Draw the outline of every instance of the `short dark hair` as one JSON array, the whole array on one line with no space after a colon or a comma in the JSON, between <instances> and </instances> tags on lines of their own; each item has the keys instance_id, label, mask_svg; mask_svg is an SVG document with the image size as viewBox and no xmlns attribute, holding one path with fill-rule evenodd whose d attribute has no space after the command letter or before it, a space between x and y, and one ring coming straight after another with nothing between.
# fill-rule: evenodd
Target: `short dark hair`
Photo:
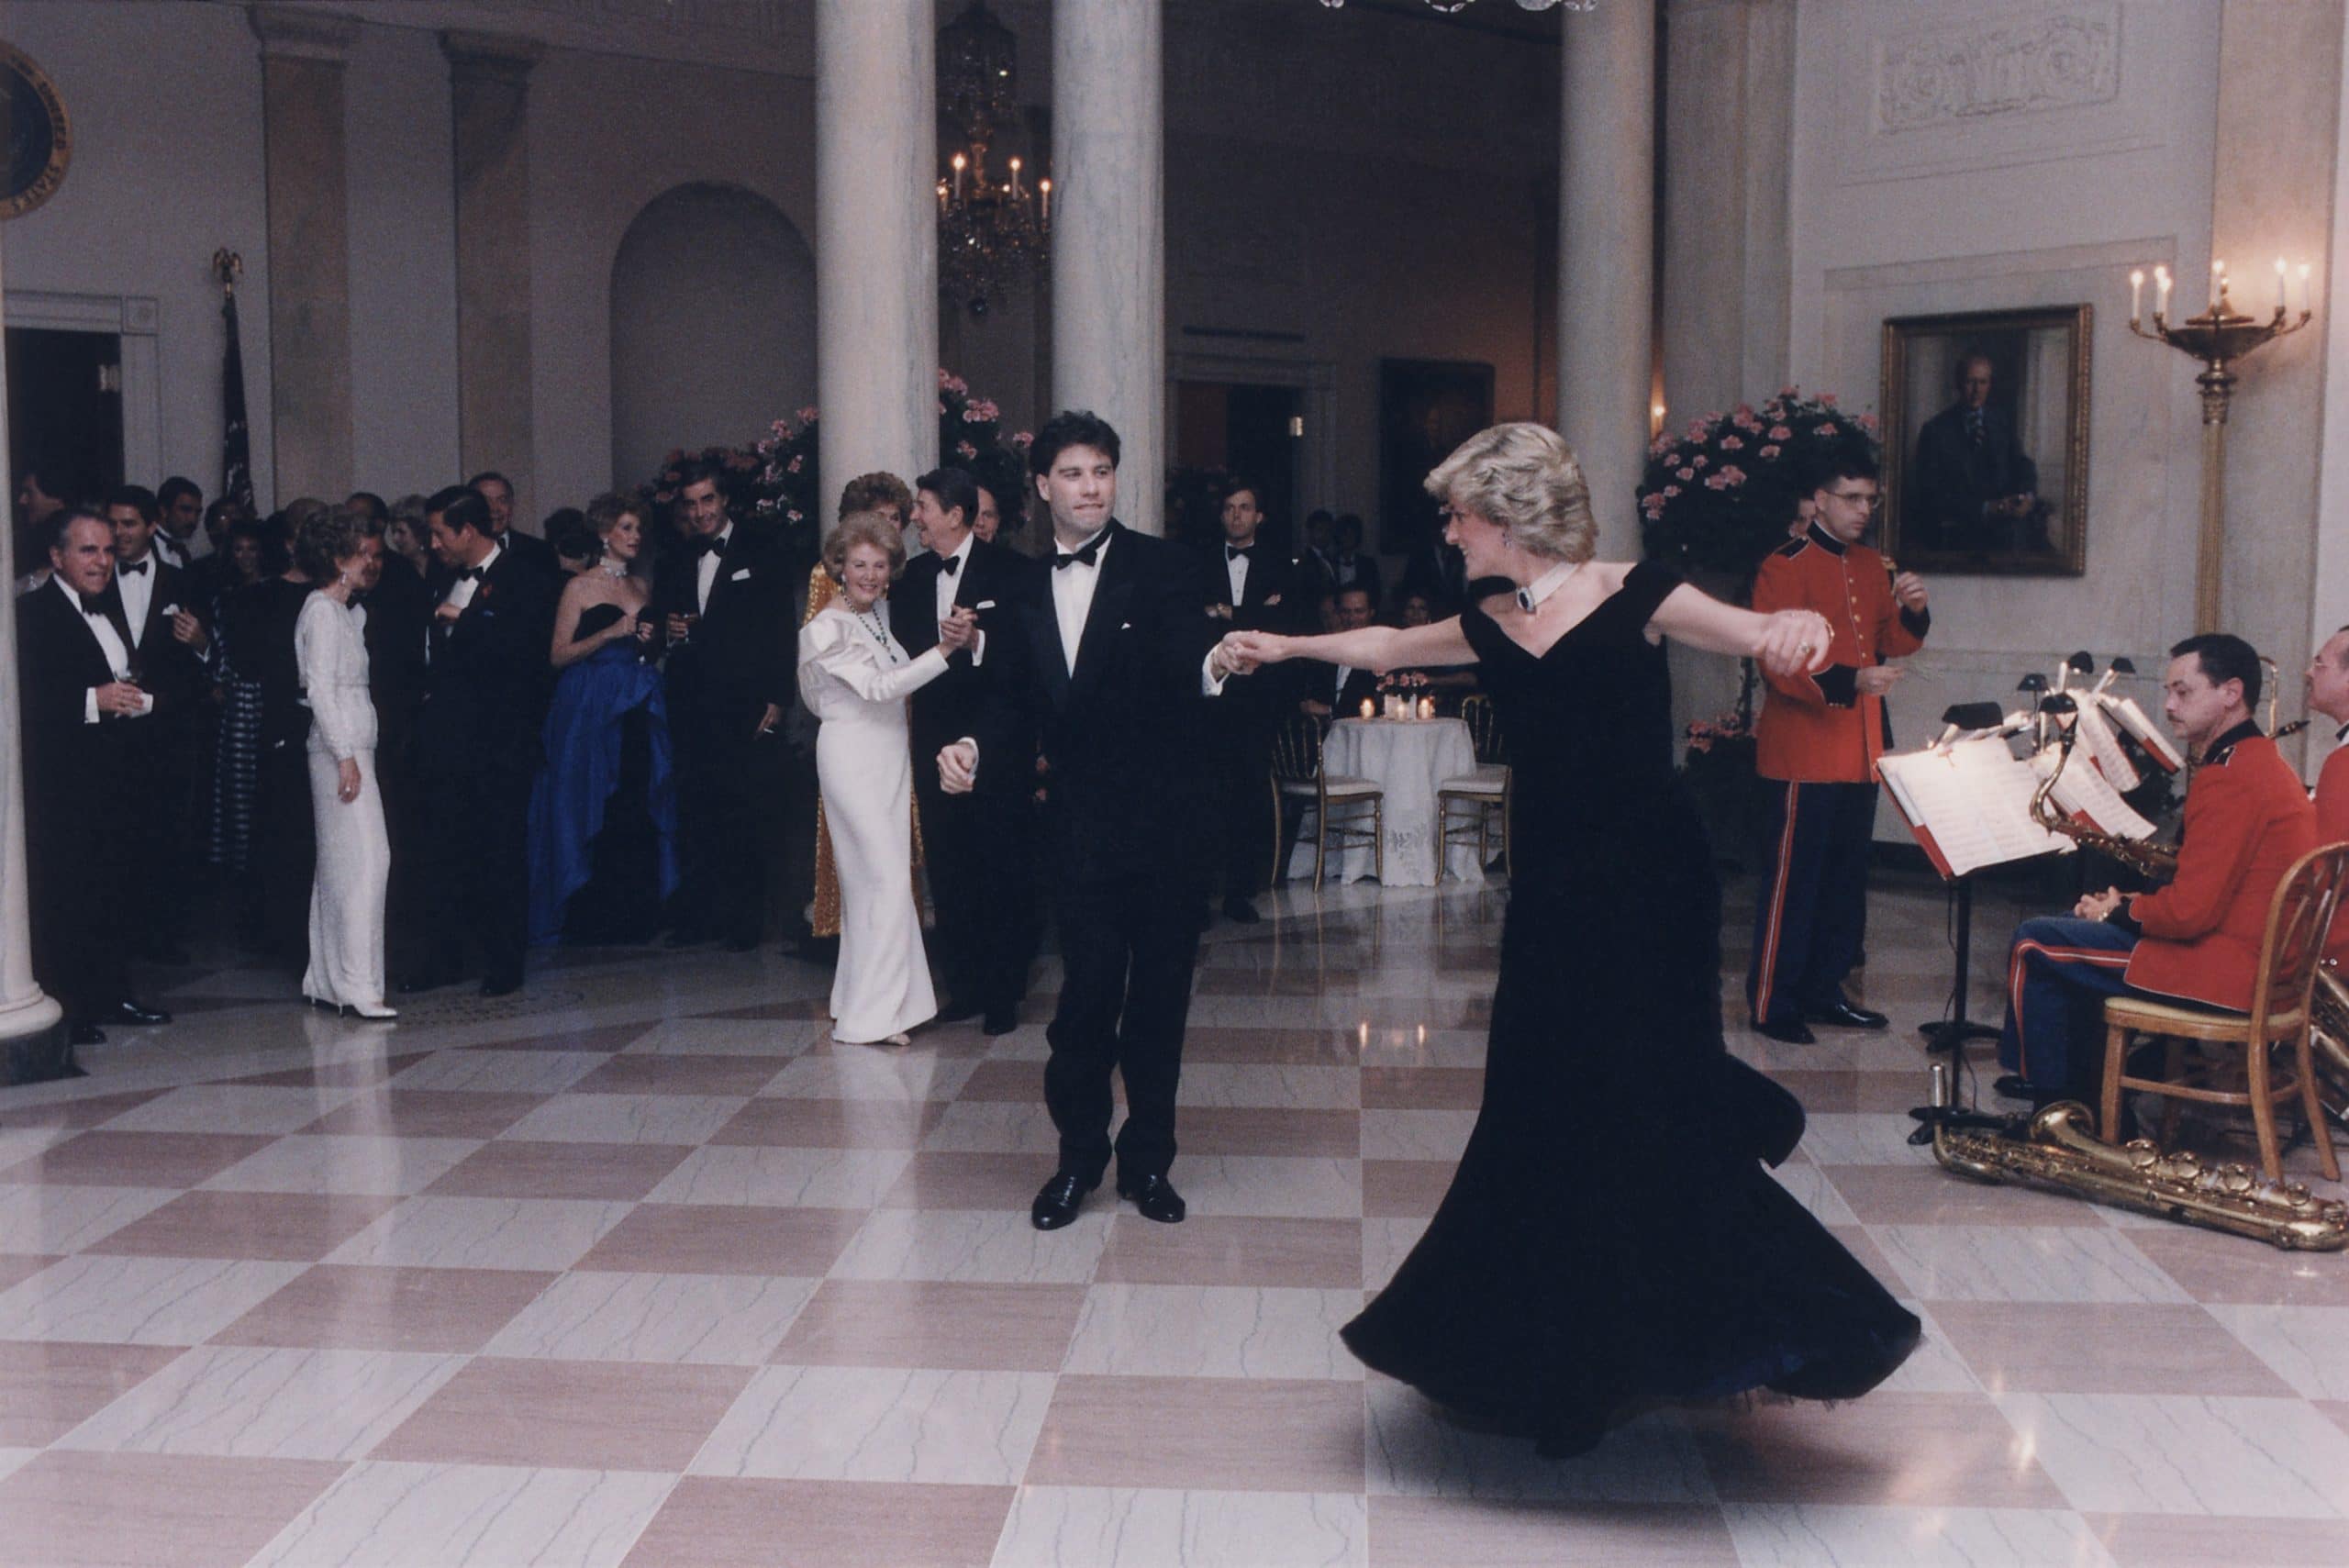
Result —
<instances>
[{"instance_id":1,"label":"short dark hair","mask_svg":"<svg viewBox=\"0 0 2349 1568\"><path fill-rule=\"evenodd\" d=\"M208 534L217 520L224 528L231 529L239 520L246 517L247 514L230 497L223 496L208 504L204 511L203 527Z\"/></svg>"},{"instance_id":2,"label":"short dark hair","mask_svg":"<svg viewBox=\"0 0 2349 1568\"><path fill-rule=\"evenodd\" d=\"M445 487L433 495L426 504L427 516L440 515L451 532L461 532L469 528L486 538L490 534L491 526L487 505L478 493L469 485Z\"/></svg>"},{"instance_id":3,"label":"short dark hair","mask_svg":"<svg viewBox=\"0 0 2349 1568\"><path fill-rule=\"evenodd\" d=\"M1810 458L1804 468L1802 496L1810 496L1842 480L1864 480L1876 483L1880 477L1878 465L1873 453L1856 442L1839 442Z\"/></svg>"},{"instance_id":4,"label":"short dark hair","mask_svg":"<svg viewBox=\"0 0 2349 1568\"><path fill-rule=\"evenodd\" d=\"M915 490L930 493L942 509L949 511L960 509L966 528L975 523L978 508L977 484L972 473L960 468L942 467L919 476L915 483Z\"/></svg>"},{"instance_id":5,"label":"short dark hair","mask_svg":"<svg viewBox=\"0 0 2349 1568\"><path fill-rule=\"evenodd\" d=\"M353 491L345 500L343 507L348 513L364 517L380 527L387 524L390 517L389 508L382 497L374 493L362 491Z\"/></svg>"},{"instance_id":6,"label":"short dark hair","mask_svg":"<svg viewBox=\"0 0 2349 1568\"><path fill-rule=\"evenodd\" d=\"M1024 521L1027 493L1016 466L1008 463L990 463L971 471L974 484L994 498L997 510L999 530L1006 533L1014 531Z\"/></svg>"},{"instance_id":7,"label":"short dark hair","mask_svg":"<svg viewBox=\"0 0 2349 1568\"><path fill-rule=\"evenodd\" d=\"M174 475L165 479L156 492L157 503L160 508L168 509L183 495L191 496L201 502L202 491L193 481L183 476Z\"/></svg>"},{"instance_id":8,"label":"short dark hair","mask_svg":"<svg viewBox=\"0 0 2349 1568\"><path fill-rule=\"evenodd\" d=\"M1332 539L1350 533L1359 541L1364 537L1365 528L1364 519L1357 514L1348 513L1336 517L1332 529Z\"/></svg>"},{"instance_id":9,"label":"short dark hair","mask_svg":"<svg viewBox=\"0 0 2349 1568\"><path fill-rule=\"evenodd\" d=\"M1263 505L1263 493L1252 480L1242 474L1233 473L1226 475L1215 491L1216 503L1219 508L1227 504L1232 496L1243 493L1249 494L1261 511Z\"/></svg>"},{"instance_id":10,"label":"short dark hair","mask_svg":"<svg viewBox=\"0 0 2349 1568\"><path fill-rule=\"evenodd\" d=\"M1040 478L1049 473L1061 452L1079 445L1096 449L1108 457L1113 469L1120 462L1121 444L1114 427L1089 410L1063 410L1047 422L1036 434L1029 454L1030 473Z\"/></svg>"},{"instance_id":11,"label":"short dark hair","mask_svg":"<svg viewBox=\"0 0 2349 1568\"><path fill-rule=\"evenodd\" d=\"M100 512L83 505L68 503L52 515L48 523L43 546L44 553L63 548L68 531L76 521L90 520L111 531L111 523Z\"/></svg>"},{"instance_id":12,"label":"short dark hair","mask_svg":"<svg viewBox=\"0 0 2349 1568\"><path fill-rule=\"evenodd\" d=\"M2241 682L2246 708L2255 708L2262 694L2264 673L2259 655L2247 641L2232 634L2213 632L2191 636L2170 648L2169 656L2174 659L2191 655L2197 657L2201 671L2214 686L2232 680Z\"/></svg>"},{"instance_id":13,"label":"short dark hair","mask_svg":"<svg viewBox=\"0 0 2349 1568\"><path fill-rule=\"evenodd\" d=\"M103 506L106 511L117 506L128 506L136 510L142 521L151 526L157 522L159 515L157 497L154 493L142 486L126 484L115 487L106 494Z\"/></svg>"},{"instance_id":14,"label":"short dark hair","mask_svg":"<svg viewBox=\"0 0 2349 1568\"><path fill-rule=\"evenodd\" d=\"M473 475L465 482L464 488L476 489L484 484L495 482L505 486L510 496L514 488L509 479L497 471L484 471Z\"/></svg>"}]
</instances>

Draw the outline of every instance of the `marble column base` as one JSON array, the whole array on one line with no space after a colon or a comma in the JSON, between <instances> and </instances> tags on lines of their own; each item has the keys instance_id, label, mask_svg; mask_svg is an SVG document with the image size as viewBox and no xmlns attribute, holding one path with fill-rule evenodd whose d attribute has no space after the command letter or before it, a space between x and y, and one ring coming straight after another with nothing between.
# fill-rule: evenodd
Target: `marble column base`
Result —
<instances>
[{"instance_id":1,"label":"marble column base","mask_svg":"<svg viewBox=\"0 0 2349 1568\"><path fill-rule=\"evenodd\" d=\"M11 1087L87 1075L85 1071L76 1062L64 1021L61 1020L31 1034L0 1040L0 1087Z\"/></svg>"}]
</instances>

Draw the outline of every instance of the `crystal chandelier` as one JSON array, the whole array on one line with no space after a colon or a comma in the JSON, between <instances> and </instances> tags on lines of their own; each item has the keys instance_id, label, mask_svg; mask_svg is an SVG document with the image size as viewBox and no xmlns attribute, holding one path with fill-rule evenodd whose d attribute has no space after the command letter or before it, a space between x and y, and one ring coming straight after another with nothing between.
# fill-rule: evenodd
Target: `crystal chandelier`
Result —
<instances>
[{"instance_id":1,"label":"crystal chandelier","mask_svg":"<svg viewBox=\"0 0 2349 1568\"><path fill-rule=\"evenodd\" d=\"M1595 9L1598 0L1515 0L1520 9L1538 12L1550 9L1562 4L1569 10L1586 11ZM1456 14L1464 10L1474 0L1424 0L1431 8L1448 15ZM1319 0L1324 6L1332 9L1342 8L1347 0Z\"/></svg>"},{"instance_id":2,"label":"crystal chandelier","mask_svg":"<svg viewBox=\"0 0 2349 1568\"><path fill-rule=\"evenodd\" d=\"M975 0L938 36L938 106L950 139L960 140L935 188L939 210L939 267L941 291L964 305L974 317L983 317L1011 281L1048 255L1052 186L1050 178L1030 179L1019 156L1009 157L1003 177L991 172L986 161L996 132L1018 116L1015 39L980 0Z\"/></svg>"}]
</instances>

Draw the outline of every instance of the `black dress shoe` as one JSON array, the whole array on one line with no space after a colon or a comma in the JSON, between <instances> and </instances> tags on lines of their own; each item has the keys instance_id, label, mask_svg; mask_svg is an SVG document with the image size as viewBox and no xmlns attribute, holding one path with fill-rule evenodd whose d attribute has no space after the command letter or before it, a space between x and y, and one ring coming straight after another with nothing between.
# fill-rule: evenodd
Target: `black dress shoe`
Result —
<instances>
[{"instance_id":1,"label":"black dress shoe","mask_svg":"<svg viewBox=\"0 0 2349 1568\"><path fill-rule=\"evenodd\" d=\"M2030 1101L2036 1101L2042 1097L2042 1091L2035 1085L2017 1073L2004 1073L1996 1078L1993 1083L1993 1092L2000 1097Z\"/></svg>"},{"instance_id":2,"label":"black dress shoe","mask_svg":"<svg viewBox=\"0 0 2349 1568\"><path fill-rule=\"evenodd\" d=\"M522 982L519 977L484 979L479 988L479 995L485 998L500 997L517 993L521 989Z\"/></svg>"},{"instance_id":3,"label":"black dress shoe","mask_svg":"<svg viewBox=\"0 0 2349 1568\"><path fill-rule=\"evenodd\" d=\"M1143 1218L1162 1224L1179 1224L1186 1216L1186 1204L1163 1174L1152 1174L1130 1179L1120 1175L1117 1184L1118 1195L1133 1201Z\"/></svg>"},{"instance_id":4,"label":"black dress shoe","mask_svg":"<svg viewBox=\"0 0 2349 1568\"><path fill-rule=\"evenodd\" d=\"M69 1045L75 1047L100 1045L106 1043L106 1038L101 1029L95 1025L84 1023L78 1023L68 1026L67 1038Z\"/></svg>"},{"instance_id":5,"label":"black dress shoe","mask_svg":"<svg viewBox=\"0 0 2349 1568\"><path fill-rule=\"evenodd\" d=\"M1230 897L1223 902L1222 912L1226 918L1237 924L1250 924L1258 923L1262 917L1250 899L1243 897Z\"/></svg>"},{"instance_id":6,"label":"black dress shoe","mask_svg":"<svg viewBox=\"0 0 2349 1568\"><path fill-rule=\"evenodd\" d=\"M998 1009L990 1009L985 1015L983 1022L983 1033L989 1037L998 1037L1014 1031L1019 1026L1019 1018L1016 1006Z\"/></svg>"},{"instance_id":7,"label":"black dress shoe","mask_svg":"<svg viewBox=\"0 0 2349 1568\"><path fill-rule=\"evenodd\" d=\"M1031 1221L1036 1229L1050 1230L1065 1227L1075 1218L1085 1195L1098 1184L1098 1176L1088 1179L1074 1172L1063 1169L1056 1172L1039 1191L1031 1204Z\"/></svg>"},{"instance_id":8,"label":"black dress shoe","mask_svg":"<svg viewBox=\"0 0 2349 1568\"><path fill-rule=\"evenodd\" d=\"M1798 1045L1809 1045L1816 1043L1816 1037L1801 1020L1789 1020L1779 1022L1764 1022L1756 1020L1753 1026L1754 1030L1767 1038L1785 1043Z\"/></svg>"},{"instance_id":9,"label":"black dress shoe","mask_svg":"<svg viewBox=\"0 0 2349 1568\"><path fill-rule=\"evenodd\" d=\"M133 1000L123 1000L106 1014L106 1021L131 1027L153 1027L170 1023L173 1018L169 1012L145 1006Z\"/></svg>"},{"instance_id":10,"label":"black dress shoe","mask_svg":"<svg viewBox=\"0 0 2349 1568\"><path fill-rule=\"evenodd\" d=\"M1858 1006L1845 998L1839 997L1833 1004L1805 1009L1806 1021L1834 1027L1866 1029L1883 1029L1888 1025L1888 1019L1886 1014Z\"/></svg>"},{"instance_id":11,"label":"black dress shoe","mask_svg":"<svg viewBox=\"0 0 2349 1568\"><path fill-rule=\"evenodd\" d=\"M982 1010L976 1006L963 1004L958 1000L942 1009L937 1014L934 1021L941 1024L953 1024L963 1022L980 1016Z\"/></svg>"}]
</instances>

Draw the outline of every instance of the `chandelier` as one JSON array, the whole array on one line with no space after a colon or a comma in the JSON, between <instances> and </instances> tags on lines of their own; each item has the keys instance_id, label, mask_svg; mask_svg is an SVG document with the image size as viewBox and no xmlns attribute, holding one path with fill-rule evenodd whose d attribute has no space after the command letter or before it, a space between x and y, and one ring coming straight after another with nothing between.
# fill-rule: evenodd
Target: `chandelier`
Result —
<instances>
[{"instance_id":1,"label":"chandelier","mask_svg":"<svg viewBox=\"0 0 2349 1568\"><path fill-rule=\"evenodd\" d=\"M1538 12L1550 9L1563 3L1568 10L1584 11L1596 9L1597 0L1515 0L1520 9ZM1457 14L1464 9L1473 0L1424 0L1431 8L1447 15ZM1342 8L1347 0L1319 0L1324 6L1332 9Z\"/></svg>"},{"instance_id":2,"label":"chandelier","mask_svg":"<svg viewBox=\"0 0 2349 1568\"><path fill-rule=\"evenodd\" d=\"M1009 157L1002 177L989 171L988 156L997 130L1014 121L1018 113L1015 39L980 0L976 0L938 33L938 103L949 139L958 141L935 188L939 212L939 265L941 292L963 303L974 317L984 317L1012 281L1048 255L1052 187L1050 178L1030 180L1019 157Z\"/></svg>"}]
</instances>

